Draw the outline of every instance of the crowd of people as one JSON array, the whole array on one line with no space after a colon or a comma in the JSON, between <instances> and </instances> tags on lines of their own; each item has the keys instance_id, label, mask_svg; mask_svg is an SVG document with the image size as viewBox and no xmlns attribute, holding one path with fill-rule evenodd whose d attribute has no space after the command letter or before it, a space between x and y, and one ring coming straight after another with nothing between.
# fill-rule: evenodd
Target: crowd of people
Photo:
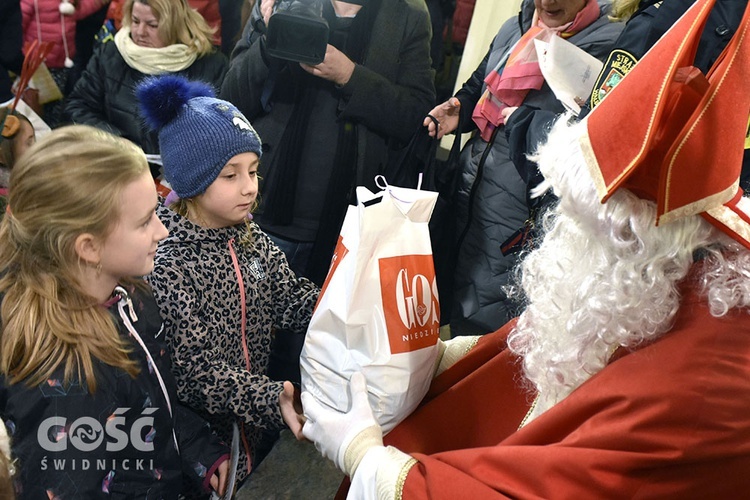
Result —
<instances>
[{"instance_id":1,"label":"crowd of people","mask_svg":"<svg viewBox=\"0 0 750 500\"><path fill-rule=\"evenodd\" d=\"M208 498L250 480L286 428L299 441L310 441L346 475L339 498L682 498L735 497L750 486L750 280L750 212L742 188L750 187L749 94L743 90L750 71L748 0L521 0L518 14L504 23L468 80L444 103L436 93L436 33L456 3L418 0L320 0L320 19L328 28L319 64L272 52L269 30L280 0L227 1L145 0L104 1L0 0L3 51L0 64L0 193L0 495L4 498ZM455 181L447 201L458 226L452 238L448 340L438 340L439 354L429 392L419 407L385 436L374 417L362 373L350 377L351 409L336 411L300 389L299 354L337 243L341 224L359 185L376 191L375 177L392 168L415 133L439 138L469 132L471 136L451 166ZM535 42L561 39L602 64L592 89L570 110L543 73ZM53 42L44 67L63 96L41 104L37 92L13 84L32 41ZM77 22L107 19L96 40L75 39ZM32 120L17 107L15 92L35 110ZM38 114L53 131L36 136Z\"/></svg>"}]
</instances>

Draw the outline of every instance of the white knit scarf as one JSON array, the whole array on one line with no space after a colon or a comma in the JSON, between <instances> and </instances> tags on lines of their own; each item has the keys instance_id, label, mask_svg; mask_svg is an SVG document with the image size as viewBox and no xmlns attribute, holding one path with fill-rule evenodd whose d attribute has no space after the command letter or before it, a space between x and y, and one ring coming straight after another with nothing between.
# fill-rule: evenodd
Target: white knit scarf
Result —
<instances>
[{"instance_id":1,"label":"white knit scarf","mask_svg":"<svg viewBox=\"0 0 750 500\"><path fill-rule=\"evenodd\" d=\"M197 58L197 54L195 50L185 44L173 44L162 48L140 47L130 38L130 27L122 27L114 36L115 43L122 57L129 66L144 74L155 75L177 72L190 67Z\"/></svg>"}]
</instances>

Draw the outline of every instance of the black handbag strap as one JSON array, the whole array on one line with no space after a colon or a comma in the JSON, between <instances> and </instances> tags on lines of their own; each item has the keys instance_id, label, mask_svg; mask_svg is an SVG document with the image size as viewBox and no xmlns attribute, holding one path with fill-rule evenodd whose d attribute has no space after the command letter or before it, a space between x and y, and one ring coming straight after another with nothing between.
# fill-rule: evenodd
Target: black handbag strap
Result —
<instances>
[{"instance_id":1,"label":"black handbag strap","mask_svg":"<svg viewBox=\"0 0 750 500\"><path fill-rule=\"evenodd\" d=\"M441 166L437 165L436 156L440 140L429 135L428 128L421 124L412 136L409 142L398 154L394 161L390 162L383 174L389 184L403 187L416 188L419 182L419 176L422 175L421 189L439 191L446 195L445 188L449 190L458 167L458 159L461 147L461 122L459 118L459 124L453 144L446 162L439 162ZM439 121L431 115L425 115L435 124L436 128L440 125Z\"/></svg>"}]
</instances>

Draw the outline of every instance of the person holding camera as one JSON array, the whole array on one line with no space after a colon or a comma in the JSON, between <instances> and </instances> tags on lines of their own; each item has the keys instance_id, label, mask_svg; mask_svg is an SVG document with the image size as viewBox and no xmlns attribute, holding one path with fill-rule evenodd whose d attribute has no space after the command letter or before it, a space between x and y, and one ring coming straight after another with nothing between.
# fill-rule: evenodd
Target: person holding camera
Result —
<instances>
[{"instance_id":1,"label":"person holding camera","mask_svg":"<svg viewBox=\"0 0 750 500\"><path fill-rule=\"evenodd\" d=\"M260 168L265 198L255 219L286 253L295 272L321 284L326 275L347 203L353 200L354 186L364 185L375 189L374 177L383 171L391 150L405 145L435 102L435 93L430 58L430 18L422 0L317 0L322 20L328 24L328 40L324 40L324 58L319 64L299 63L291 53L286 60L268 54L266 33L270 18L285 9L294 10L302 2L291 0L263 0L258 2L232 57L220 96L234 103L254 125L264 140L264 157Z\"/></svg>"},{"instance_id":2,"label":"person holding camera","mask_svg":"<svg viewBox=\"0 0 750 500\"><path fill-rule=\"evenodd\" d=\"M232 55L220 97L231 102L251 121L263 140L263 160L260 165L262 201L254 219L284 252L293 271L321 285L327 274L347 205L355 201L354 188L361 184L375 191L374 177L384 171L392 151L404 147L435 102L434 74L430 59L431 32L429 15L423 0L315 0L303 3L297 0L259 0ZM299 354L303 337L278 332L273 356L269 375L283 379L299 380ZM281 11L305 11L310 25L327 24L327 30L307 29L289 30L296 40L296 47L269 49L269 41L274 41L274 22L279 20ZM308 53L295 56L295 50L319 47L323 35L319 64L312 64ZM285 59L273 55L283 51Z\"/></svg>"}]
</instances>

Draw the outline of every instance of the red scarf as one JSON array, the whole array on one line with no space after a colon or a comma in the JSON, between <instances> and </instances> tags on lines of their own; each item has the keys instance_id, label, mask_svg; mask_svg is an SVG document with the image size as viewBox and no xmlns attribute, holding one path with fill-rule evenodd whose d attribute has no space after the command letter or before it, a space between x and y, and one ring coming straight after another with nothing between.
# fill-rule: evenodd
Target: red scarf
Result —
<instances>
[{"instance_id":1,"label":"red scarf","mask_svg":"<svg viewBox=\"0 0 750 500\"><path fill-rule=\"evenodd\" d=\"M507 58L502 58L499 64L485 78L486 89L474 109L472 117L479 129L482 138L489 143L494 129L505 122L501 112L504 108L521 106L530 89L540 89L545 82L539 66L533 41L536 38L548 39L552 36L570 37L591 24L600 17L600 9L597 0L589 0L571 22L556 28L549 28L540 19L528 30L510 50L510 54Z\"/></svg>"}]
</instances>

